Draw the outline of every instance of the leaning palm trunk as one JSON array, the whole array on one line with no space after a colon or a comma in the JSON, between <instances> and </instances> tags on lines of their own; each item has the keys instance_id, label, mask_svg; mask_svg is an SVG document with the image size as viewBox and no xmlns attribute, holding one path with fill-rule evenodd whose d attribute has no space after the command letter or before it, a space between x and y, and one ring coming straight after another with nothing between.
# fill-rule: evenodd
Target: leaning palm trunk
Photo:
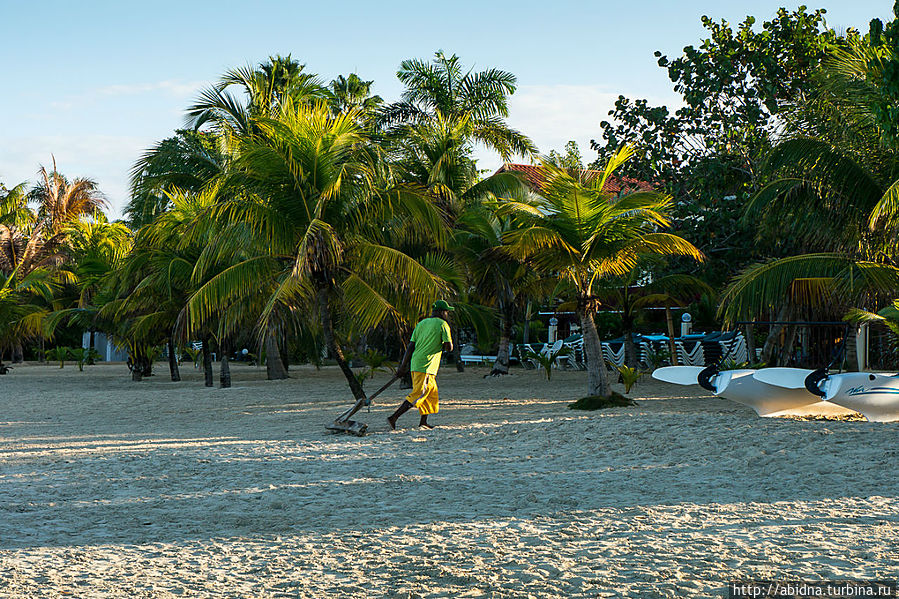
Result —
<instances>
[{"instance_id":1,"label":"leaning palm trunk","mask_svg":"<svg viewBox=\"0 0 899 599\"><path fill-rule=\"evenodd\" d=\"M762 352L761 361L770 366L776 366L776 364L772 363L772 359L777 342L784 328L782 324L773 325L766 339ZM776 321L781 322L787 318L788 312L788 306L782 306L777 315Z\"/></svg>"},{"instance_id":2,"label":"leaning palm trunk","mask_svg":"<svg viewBox=\"0 0 899 599\"><path fill-rule=\"evenodd\" d=\"M334 334L332 317L329 302L329 295L327 287L321 287L317 293L317 298L319 313L326 344L333 354L336 361L339 367L343 373L356 400L364 399L366 395L361 385L347 362L342 349L336 339Z\"/></svg>"},{"instance_id":3,"label":"leaning palm trunk","mask_svg":"<svg viewBox=\"0 0 899 599\"><path fill-rule=\"evenodd\" d=\"M179 382L181 379L178 364L177 347L172 336L170 336L167 342L168 348L168 356L171 379L174 382Z\"/></svg>"},{"instance_id":4,"label":"leaning palm trunk","mask_svg":"<svg viewBox=\"0 0 899 599\"><path fill-rule=\"evenodd\" d=\"M581 299L578 304L577 311L583 336L585 356L587 361L588 383L587 396L611 397L611 389L607 376L599 337L594 318L594 313L586 304L586 300Z\"/></svg>"},{"instance_id":5,"label":"leaning palm trunk","mask_svg":"<svg viewBox=\"0 0 899 599\"><path fill-rule=\"evenodd\" d=\"M510 350L511 346L510 342L512 333L513 320L513 316L510 309L503 308L502 313L502 329L496 358L490 376L497 376L509 374L510 362Z\"/></svg>"}]
</instances>

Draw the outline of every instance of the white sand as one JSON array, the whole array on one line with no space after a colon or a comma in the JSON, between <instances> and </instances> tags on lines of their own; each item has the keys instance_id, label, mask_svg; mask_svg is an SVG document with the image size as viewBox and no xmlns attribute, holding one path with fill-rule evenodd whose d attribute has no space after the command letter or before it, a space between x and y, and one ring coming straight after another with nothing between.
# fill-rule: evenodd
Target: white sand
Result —
<instances>
[{"instance_id":1,"label":"white sand","mask_svg":"<svg viewBox=\"0 0 899 599\"><path fill-rule=\"evenodd\" d=\"M403 396L393 388L362 419L373 431L364 439L326 434L322 425L351 403L345 385L336 370L293 369L291 381L265 382L263 370L234 364L234 389L204 389L198 372L185 367L185 383L170 383L164 364L150 380L132 384L123 365L86 367L28 366L0 378L0 597L721 597L726 581L743 578L896 579L899 541L899 423L817 422L758 418L750 409L686 388L645 381L632 391L640 406L589 413L569 411L565 404L583 393L584 373L557 373L549 384L533 371L500 380L482 379L485 369L440 374L441 413L432 419L438 430L417 431L417 413L402 417L399 432L388 432L385 419ZM387 377L368 383L372 390Z\"/></svg>"}]
</instances>

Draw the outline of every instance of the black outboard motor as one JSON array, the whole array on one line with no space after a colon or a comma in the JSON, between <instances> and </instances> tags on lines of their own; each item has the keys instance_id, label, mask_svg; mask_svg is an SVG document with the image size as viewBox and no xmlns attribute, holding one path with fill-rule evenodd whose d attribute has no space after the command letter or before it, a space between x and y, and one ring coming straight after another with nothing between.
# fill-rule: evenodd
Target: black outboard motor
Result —
<instances>
[{"instance_id":1,"label":"black outboard motor","mask_svg":"<svg viewBox=\"0 0 899 599\"><path fill-rule=\"evenodd\" d=\"M821 368L816 370L807 376L804 382L806 389L811 393L817 396L824 397L826 393L819 388L819 383L827 377L827 368Z\"/></svg>"},{"instance_id":2,"label":"black outboard motor","mask_svg":"<svg viewBox=\"0 0 899 599\"><path fill-rule=\"evenodd\" d=\"M697 383L703 388L713 393L717 392L716 388L711 382L711 378L717 375L719 371L717 363L714 365L708 366L697 374Z\"/></svg>"}]
</instances>

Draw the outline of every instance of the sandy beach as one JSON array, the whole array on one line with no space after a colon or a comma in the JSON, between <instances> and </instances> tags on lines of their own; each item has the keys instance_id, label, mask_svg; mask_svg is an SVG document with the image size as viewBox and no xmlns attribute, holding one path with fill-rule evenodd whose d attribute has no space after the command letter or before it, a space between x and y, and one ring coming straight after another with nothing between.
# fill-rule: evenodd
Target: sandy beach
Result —
<instances>
[{"instance_id":1,"label":"sandy beach","mask_svg":"<svg viewBox=\"0 0 899 599\"><path fill-rule=\"evenodd\" d=\"M639 405L598 412L571 412L566 404L584 394L585 373L557 372L549 383L539 373L518 371L504 379L483 379L486 369L440 373L441 409L432 431L418 430L416 415L406 415L392 433L385 420L403 397L394 387L358 418L370 424L370 434L362 438L327 434L322 425L351 404L348 389L335 368L292 367L290 381L266 382L264 370L235 364L233 389L203 388L200 372L185 365L183 383L171 383L162 363L153 378L133 384L123 364L88 367L23 366L0 378L0 597L46 597L721 597L727 581L742 579L896 579L899 565L894 549L899 545L899 423L759 419L750 409L689 388L642 380L631 393ZM366 385L373 390L388 378L383 374Z\"/></svg>"}]
</instances>

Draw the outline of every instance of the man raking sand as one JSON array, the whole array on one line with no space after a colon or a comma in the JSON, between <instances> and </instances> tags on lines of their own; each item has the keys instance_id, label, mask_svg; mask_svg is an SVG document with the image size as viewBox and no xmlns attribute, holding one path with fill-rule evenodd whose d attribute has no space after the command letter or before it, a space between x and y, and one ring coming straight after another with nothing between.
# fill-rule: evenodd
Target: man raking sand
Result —
<instances>
[{"instance_id":1,"label":"man raking sand","mask_svg":"<svg viewBox=\"0 0 899 599\"><path fill-rule=\"evenodd\" d=\"M428 415L435 414L439 411L436 377L440 364L442 352L451 352L453 348L450 328L448 324L449 312L455 310L446 301L440 300L433 304L431 317L423 319L416 325L409 344L397 371L397 376L402 376L411 370L413 385L412 391L398 409L387 419L391 429L395 429L398 418L414 406L420 413L420 427L435 428L427 422Z\"/></svg>"}]
</instances>

